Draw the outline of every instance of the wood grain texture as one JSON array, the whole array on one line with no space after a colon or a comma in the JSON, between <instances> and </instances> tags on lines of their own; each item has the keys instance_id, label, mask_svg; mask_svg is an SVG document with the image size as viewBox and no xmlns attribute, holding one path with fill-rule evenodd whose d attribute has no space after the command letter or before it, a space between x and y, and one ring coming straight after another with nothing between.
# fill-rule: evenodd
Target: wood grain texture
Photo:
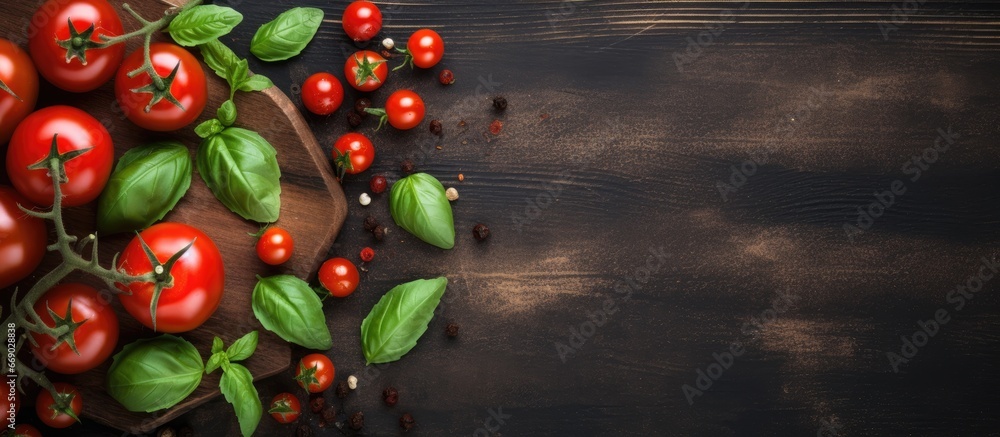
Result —
<instances>
[{"instance_id":1,"label":"wood grain texture","mask_svg":"<svg viewBox=\"0 0 1000 437\"><path fill-rule=\"evenodd\" d=\"M996 139L1000 134L999 7L990 2L924 2L884 38L878 22L892 23L895 2L749 2L703 2L471 0L382 2L386 33L400 43L418 27L436 28L447 42L445 61L433 70L393 74L383 88L369 96L378 105L395 89L412 88L424 97L430 118L444 121L444 137L434 137L423 126L407 133L365 126L379 152L371 173L398 179L398 165L405 157L458 191L455 250L445 252L421 243L392 224L384 195L367 208L353 208L329 254L352 257L365 245L378 252L357 293L327 306L338 379L357 374L362 386L344 400L325 394L342 415L364 410L367 427L357 435L398 436L398 416L411 411L418 422L410 436L571 436L998 435L1000 298L995 278L959 311L946 296L978 270L979 258L996 256L1000 235L1000 164ZM442 310L412 353L388 366L366 368L359 344L359 323L386 290L401 282L444 274L450 279ZM246 19L226 41L244 54L255 29L289 7L310 5L328 13L317 39L298 57L274 65L251 60L252 68L269 76L299 105L296 88L311 73L328 70L339 76L344 60L356 47L343 36L339 20L346 2L227 0ZM238 435L229 405L217 398L172 423L194 426L199 435ZM897 374L885 356L943 307L953 317ZM842 228L897 178L909 190L853 243ZM735 342L746 351L690 406L682 390ZM937 129L951 126L961 137L914 182L902 167L934 143ZM350 91L344 107L331 117L306 117L325 151L346 130L346 107L359 95ZM556 350L601 310L610 298L617 308L564 362ZM767 158L737 191L723 200L716 185L765 150ZM263 401L284 390L307 400L287 371L258 385ZM676 60L729 9L733 17L678 70ZM360 223L370 213L389 225L391 238L376 244ZM781 295L795 302L761 329L744 333L743 325L766 317ZM649 251L662 247L667 262L641 282ZM342 435L308 412L300 420L320 435ZM293 435L294 427L263 420L258 435ZM477 221L491 225L492 240L478 245L469 232ZM348 200L367 190L367 173L345 182ZM389 384L400 389L400 405L384 407L379 392ZM454 70L458 82L443 88L434 79L441 67ZM493 94L505 94L511 107L500 115L489 106ZM458 340L448 340L441 331L451 320L463 326ZM493 118L505 123L501 136L483 135ZM630 279L638 285L626 301L616 289ZM94 425L84 429L93 435L118 435ZM498 425L490 411L509 415Z\"/></svg>"},{"instance_id":2,"label":"wood grain texture","mask_svg":"<svg viewBox=\"0 0 1000 437\"><path fill-rule=\"evenodd\" d=\"M282 173L280 224L296 238L296 249L292 259L279 268L267 266L256 257L253 238L247 234L258 231L260 225L243 220L215 199L196 171L190 190L164 220L190 224L202 230L211 237L222 253L226 272L226 287L222 302L212 318L199 328L181 336L193 343L205 358L209 356L213 338L218 335L228 344L252 330L261 332L257 352L245 364L257 380L286 370L290 363L290 348L286 342L262 328L251 311L250 298L257 274L288 273L303 278L312 276L335 238L346 217L347 206L340 186L331 173L329 162L297 109L279 89L273 87L258 93L238 93L235 99L239 113L236 125L255 129L278 150L278 160ZM84 109L107 126L113 137L117 157L132 147L158 139L177 139L190 147L193 157L200 140L193 132L194 125L214 116L215 110L228 96L228 85L203 64L209 79L209 102L204 113L195 124L176 132L160 134L145 131L135 126L115 110L112 82L89 94L69 95L48 85L39 105L66 104ZM83 419L135 433L148 432L220 394L218 387L220 372L207 375L192 395L174 407L154 414L129 413L107 394L104 383L110 361L95 369L76 376L50 375L54 380L71 382L81 388L85 400ZM119 349L137 338L152 336L152 332L135 321L117 302L112 302L122 324ZM95 206L89 205L66 212L69 233L85 233L95 228ZM31 2L18 3L0 22L7 30L32 14L37 6ZM107 262L133 237L122 235L101 238L101 258ZM129 3L146 18L160 15L169 5L150 0ZM26 286L54 266L59 257L49 255L37 273L23 282ZM76 274L70 278L101 286L90 278ZM128 43L128 53L138 48L137 41ZM129 31L127 14L119 9ZM169 39L164 34L156 39Z\"/></svg>"}]
</instances>

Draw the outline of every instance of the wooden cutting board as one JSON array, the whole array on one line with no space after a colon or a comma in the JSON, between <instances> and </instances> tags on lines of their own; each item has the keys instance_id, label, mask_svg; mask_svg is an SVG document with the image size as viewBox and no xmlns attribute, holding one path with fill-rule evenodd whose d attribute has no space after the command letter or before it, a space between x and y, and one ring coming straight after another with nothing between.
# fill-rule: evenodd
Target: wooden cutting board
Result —
<instances>
[{"instance_id":1,"label":"wooden cutting board","mask_svg":"<svg viewBox=\"0 0 1000 437\"><path fill-rule=\"evenodd\" d=\"M257 380L284 371L290 365L290 349L287 343L261 327L252 312L250 298L257 274L289 273L308 280L324 258L346 218L347 204L343 192L332 173L330 163L295 106L279 89L273 87L260 93L237 93L236 102L239 114L236 125L256 130L277 149L282 178L280 225L290 231L296 243L295 253L289 262L279 268L269 267L257 259L254 249L255 240L247 234L259 230L258 224L246 221L228 210L213 196L197 173L187 194L164 220L190 224L206 232L220 249L225 263L226 287L222 303L212 318L196 330L183 334L208 359L213 338L218 335L228 344L251 330L258 330L261 334L256 354L245 363ZM209 84L209 102L203 115L195 124L174 133L155 133L142 130L114 111L113 82L89 93L71 94L42 83L39 106L66 104L81 108L103 122L112 134L117 158L132 147L159 139L176 139L189 146L193 157L200 140L193 132L193 126L212 116L228 95L227 84L203 64ZM193 394L173 408L150 414L129 412L109 396L103 385L110 362L76 377L49 373L52 381L68 381L81 388L84 400L83 420L91 420L134 433L147 432L218 395L219 370L205 377ZM42 1L24 1L7 4L7 13L0 15L0 30L3 36L16 40L18 35L26 35L26 24ZM116 352L134 339L155 335L125 312L116 299L113 304L121 322L121 335ZM70 234L85 235L95 229L95 208L93 204L66 211ZM114 253L122 250L132 236L100 237L102 265L107 265ZM154 0L132 0L128 3L147 19L155 19L171 6ZM21 287L27 287L59 261L56 256L48 256L36 273L22 282ZM137 23L120 8L121 2L112 2L118 10L127 31L137 29ZM70 278L96 286L101 285L84 274ZM126 55L139 47L139 40L129 41ZM26 49L26 40L14 41ZM169 36L162 34L155 39L168 40Z\"/></svg>"}]
</instances>

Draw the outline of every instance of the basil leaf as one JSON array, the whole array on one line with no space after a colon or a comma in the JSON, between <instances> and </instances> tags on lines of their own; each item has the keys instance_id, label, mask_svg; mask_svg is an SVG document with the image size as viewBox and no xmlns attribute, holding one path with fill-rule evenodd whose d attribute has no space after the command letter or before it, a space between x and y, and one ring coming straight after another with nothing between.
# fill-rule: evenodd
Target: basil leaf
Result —
<instances>
[{"instance_id":1,"label":"basil leaf","mask_svg":"<svg viewBox=\"0 0 1000 437\"><path fill-rule=\"evenodd\" d=\"M279 275L266 278L260 278L252 293L252 306L254 314L264 327L285 340L310 349L325 350L332 348L332 341L329 328L327 326L320 299L307 283L291 275Z\"/></svg>"},{"instance_id":2,"label":"basil leaf","mask_svg":"<svg viewBox=\"0 0 1000 437\"><path fill-rule=\"evenodd\" d=\"M276 159L276 151L265 139L255 132L230 126L219 133L204 140L199 148L196 162L198 170L206 184L217 198L231 210L246 219L261 222L273 222L278 219L280 208L280 171Z\"/></svg>"},{"instance_id":3,"label":"basil leaf","mask_svg":"<svg viewBox=\"0 0 1000 437\"><path fill-rule=\"evenodd\" d=\"M389 202L390 212L396 224L403 228L423 241L443 249L450 249L454 247L455 230L451 206L446 196L444 187L437 179L425 173L415 173L398 181L392 186Z\"/></svg>"},{"instance_id":4,"label":"basil leaf","mask_svg":"<svg viewBox=\"0 0 1000 437\"><path fill-rule=\"evenodd\" d=\"M239 85L238 89L245 92L260 91L274 86L272 81L264 75L259 74L255 74L246 79Z\"/></svg>"},{"instance_id":5,"label":"basil leaf","mask_svg":"<svg viewBox=\"0 0 1000 437\"><path fill-rule=\"evenodd\" d=\"M266 61L275 61L284 60L299 54L313 38L322 22L324 15L322 9L297 7L286 11L273 20L260 27L252 39L250 45L251 52L260 59Z\"/></svg>"},{"instance_id":6,"label":"basil leaf","mask_svg":"<svg viewBox=\"0 0 1000 437\"><path fill-rule=\"evenodd\" d=\"M192 171L191 159L187 148L179 142L169 141L140 146L127 151L120 159L98 201L97 229L100 233L105 234L134 231L145 228L164 217L176 204L187 191L191 183Z\"/></svg>"},{"instance_id":7,"label":"basil leaf","mask_svg":"<svg viewBox=\"0 0 1000 437\"><path fill-rule=\"evenodd\" d=\"M225 77L230 86L230 95L232 96L241 84L247 79L249 71L248 68L248 61L245 59L239 59L238 61L230 65Z\"/></svg>"},{"instance_id":8,"label":"basil leaf","mask_svg":"<svg viewBox=\"0 0 1000 437\"><path fill-rule=\"evenodd\" d=\"M367 364L392 362L397 360L412 349L425 331L447 286L447 278L441 277L431 280L417 280L396 286L384 295L363 321L361 327L362 345Z\"/></svg>"},{"instance_id":9,"label":"basil leaf","mask_svg":"<svg viewBox=\"0 0 1000 437\"><path fill-rule=\"evenodd\" d=\"M226 352L230 361L241 361L250 357L256 349L258 342L258 331L252 331L230 345Z\"/></svg>"},{"instance_id":10,"label":"basil leaf","mask_svg":"<svg viewBox=\"0 0 1000 437\"><path fill-rule=\"evenodd\" d=\"M224 44L217 40L212 40L198 46L205 62L218 76L224 79L228 78L227 73L240 59L235 53Z\"/></svg>"},{"instance_id":11,"label":"basil leaf","mask_svg":"<svg viewBox=\"0 0 1000 437\"><path fill-rule=\"evenodd\" d=\"M205 43L227 34L243 20L243 15L231 8L214 5L199 5L185 10L171 21L167 29L174 41L183 46L194 46Z\"/></svg>"},{"instance_id":12,"label":"basil leaf","mask_svg":"<svg viewBox=\"0 0 1000 437\"><path fill-rule=\"evenodd\" d=\"M235 121L237 114L236 108L235 104L231 98L222 103L217 111L217 115L218 119L222 125L227 126L231 126Z\"/></svg>"},{"instance_id":13,"label":"basil leaf","mask_svg":"<svg viewBox=\"0 0 1000 437\"><path fill-rule=\"evenodd\" d=\"M207 362L205 366L205 373L210 374L220 367L227 359L225 352L218 352L212 354Z\"/></svg>"},{"instance_id":14,"label":"basil leaf","mask_svg":"<svg viewBox=\"0 0 1000 437\"><path fill-rule=\"evenodd\" d=\"M224 348L224 344L222 339L216 336L213 340L213 344L211 350L212 353L214 354L218 353L223 352Z\"/></svg>"},{"instance_id":15,"label":"basil leaf","mask_svg":"<svg viewBox=\"0 0 1000 437\"><path fill-rule=\"evenodd\" d=\"M115 355L107 376L108 393L128 410L135 412L151 412L171 407L183 400L199 386L202 376L203 362L196 348L184 339L170 335L163 335L158 337L138 340L124 347L122 351Z\"/></svg>"},{"instance_id":16,"label":"basil leaf","mask_svg":"<svg viewBox=\"0 0 1000 437\"><path fill-rule=\"evenodd\" d=\"M195 128L195 132L199 137L203 138L207 138L220 132L225 128L220 121L216 118L212 118L201 123Z\"/></svg>"},{"instance_id":17,"label":"basil leaf","mask_svg":"<svg viewBox=\"0 0 1000 437\"><path fill-rule=\"evenodd\" d=\"M232 364L225 369L220 381L220 388L226 400L233 405L239 422L242 435L248 437L252 435L258 426L262 413L262 405L257 391L253 384L253 378L248 369L240 364Z\"/></svg>"}]
</instances>

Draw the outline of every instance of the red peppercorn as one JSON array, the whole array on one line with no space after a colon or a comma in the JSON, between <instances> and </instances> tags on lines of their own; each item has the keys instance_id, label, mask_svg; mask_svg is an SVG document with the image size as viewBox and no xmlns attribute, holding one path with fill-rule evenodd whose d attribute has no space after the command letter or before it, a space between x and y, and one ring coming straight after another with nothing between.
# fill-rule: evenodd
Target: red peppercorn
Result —
<instances>
[{"instance_id":1,"label":"red peppercorn","mask_svg":"<svg viewBox=\"0 0 1000 437\"><path fill-rule=\"evenodd\" d=\"M400 163L400 167L402 174L409 175L415 171L415 165L412 160L406 159Z\"/></svg>"},{"instance_id":2,"label":"red peppercorn","mask_svg":"<svg viewBox=\"0 0 1000 437\"><path fill-rule=\"evenodd\" d=\"M362 121L362 117L356 113L352 112L347 115L347 119L348 123L351 128L355 128L361 125Z\"/></svg>"},{"instance_id":3,"label":"red peppercorn","mask_svg":"<svg viewBox=\"0 0 1000 437\"><path fill-rule=\"evenodd\" d=\"M346 381L340 381L337 386L335 390L337 397L342 399L347 397L350 392L349 386Z\"/></svg>"},{"instance_id":4,"label":"red peppercorn","mask_svg":"<svg viewBox=\"0 0 1000 437\"><path fill-rule=\"evenodd\" d=\"M355 101L354 108L356 113L362 116L367 115L365 109L370 108L372 103L369 99L365 98L360 98Z\"/></svg>"},{"instance_id":5,"label":"red peppercorn","mask_svg":"<svg viewBox=\"0 0 1000 437\"><path fill-rule=\"evenodd\" d=\"M361 430L364 426L364 416L362 412L358 411L351 415L348 422L350 427L354 430Z\"/></svg>"},{"instance_id":6,"label":"red peppercorn","mask_svg":"<svg viewBox=\"0 0 1000 437\"><path fill-rule=\"evenodd\" d=\"M408 431L415 426L415 421L413 417L410 413L404 413L401 417L399 421L400 426L404 431Z\"/></svg>"},{"instance_id":7,"label":"red peppercorn","mask_svg":"<svg viewBox=\"0 0 1000 437\"><path fill-rule=\"evenodd\" d=\"M385 177L380 175L377 175L372 177L369 184L371 191L376 194L381 194L386 190L387 186L387 181Z\"/></svg>"},{"instance_id":8,"label":"red peppercorn","mask_svg":"<svg viewBox=\"0 0 1000 437\"><path fill-rule=\"evenodd\" d=\"M377 220L374 216L370 215L365 218L363 224L365 230L369 232L374 232L379 225Z\"/></svg>"},{"instance_id":9,"label":"red peppercorn","mask_svg":"<svg viewBox=\"0 0 1000 437\"><path fill-rule=\"evenodd\" d=\"M360 253L360 257L363 262L371 262L376 254L373 249L369 247L364 247Z\"/></svg>"},{"instance_id":10,"label":"red peppercorn","mask_svg":"<svg viewBox=\"0 0 1000 437\"><path fill-rule=\"evenodd\" d=\"M459 330L459 325L455 323L450 323L445 327L445 332L448 337L453 338L457 337Z\"/></svg>"},{"instance_id":11,"label":"red peppercorn","mask_svg":"<svg viewBox=\"0 0 1000 437\"><path fill-rule=\"evenodd\" d=\"M439 72L439 80L441 84L445 85L449 85L455 83L455 78L453 72L450 70L446 69Z\"/></svg>"},{"instance_id":12,"label":"red peppercorn","mask_svg":"<svg viewBox=\"0 0 1000 437\"><path fill-rule=\"evenodd\" d=\"M501 121L499 120L494 120L489 126L489 131L494 135L499 135L502 129L503 125Z\"/></svg>"},{"instance_id":13,"label":"red peppercorn","mask_svg":"<svg viewBox=\"0 0 1000 437\"><path fill-rule=\"evenodd\" d=\"M322 411L325 406L325 400L321 393L318 393L311 396L309 404L312 412L318 414Z\"/></svg>"},{"instance_id":14,"label":"red peppercorn","mask_svg":"<svg viewBox=\"0 0 1000 437\"><path fill-rule=\"evenodd\" d=\"M378 226L372 231L374 236L377 241L383 241L387 233L387 228L384 226L379 225L381 226Z\"/></svg>"},{"instance_id":15,"label":"red peppercorn","mask_svg":"<svg viewBox=\"0 0 1000 437\"><path fill-rule=\"evenodd\" d=\"M442 123L438 120L432 120L429 125L430 132L435 135L441 136L443 130Z\"/></svg>"},{"instance_id":16,"label":"red peppercorn","mask_svg":"<svg viewBox=\"0 0 1000 437\"><path fill-rule=\"evenodd\" d=\"M472 232L475 239L479 241L483 241L487 239L490 235L490 231L488 227L484 224L480 223L480 224L475 225Z\"/></svg>"},{"instance_id":17,"label":"red peppercorn","mask_svg":"<svg viewBox=\"0 0 1000 437\"><path fill-rule=\"evenodd\" d=\"M391 386L386 388L383 392L383 399L385 404L390 407L396 405L398 401L398 390Z\"/></svg>"}]
</instances>

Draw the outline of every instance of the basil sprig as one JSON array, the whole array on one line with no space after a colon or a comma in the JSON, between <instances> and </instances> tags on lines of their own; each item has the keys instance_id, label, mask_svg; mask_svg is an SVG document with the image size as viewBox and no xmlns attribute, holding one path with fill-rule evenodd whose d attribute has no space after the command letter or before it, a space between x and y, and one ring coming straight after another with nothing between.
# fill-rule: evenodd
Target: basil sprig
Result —
<instances>
[{"instance_id":1,"label":"basil sprig","mask_svg":"<svg viewBox=\"0 0 1000 437\"><path fill-rule=\"evenodd\" d=\"M98 202L97 229L104 234L133 231L145 228L163 218L176 204L189 188L192 176L192 164L187 148L177 141L165 141L141 146L128 150L119 160Z\"/></svg>"},{"instance_id":2,"label":"basil sprig","mask_svg":"<svg viewBox=\"0 0 1000 437\"><path fill-rule=\"evenodd\" d=\"M260 278L252 293L252 308L255 315L264 327L285 340L310 349L327 350L332 347L332 339L322 308L322 303L314 290L305 282L291 275L278 275L265 278Z\"/></svg>"},{"instance_id":3,"label":"basil sprig","mask_svg":"<svg viewBox=\"0 0 1000 437\"><path fill-rule=\"evenodd\" d=\"M315 35L323 20L324 14L320 8L296 7L284 12L273 20L261 26L257 31L251 41L250 46L251 52L260 59L266 61L278 61L287 59L297 55L305 48Z\"/></svg>"},{"instance_id":4,"label":"basil sprig","mask_svg":"<svg viewBox=\"0 0 1000 437\"><path fill-rule=\"evenodd\" d=\"M213 340L212 354L205 368L206 375L221 367L223 372L220 382L220 389L227 401L233 405L236 414L240 425L242 435L246 437L251 436L257 428L262 415L262 405L257 391L253 383L253 378L246 366L233 362L244 360L250 357L256 349L258 338L258 331L252 331L236 341L227 349L223 349L223 342L218 336Z\"/></svg>"},{"instance_id":5,"label":"basil sprig","mask_svg":"<svg viewBox=\"0 0 1000 437\"><path fill-rule=\"evenodd\" d=\"M183 46L194 46L205 43L227 34L243 20L243 15L231 8L214 5L200 5L195 7L186 9L171 21L167 29L174 41Z\"/></svg>"},{"instance_id":6,"label":"basil sprig","mask_svg":"<svg viewBox=\"0 0 1000 437\"><path fill-rule=\"evenodd\" d=\"M362 345L367 364L392 362L399 359L413 348L425 331L446 289L448 278L441 277L430 280L418 280L398 285L385 294L362 322L361 329Z\"/></svg>"},{"instance_id":7,"label":"basil sprig","mask_svg":"<svg viewBox=\"0 0 1000 437\"><path fill-rule=\"evenodd\" d=\"M392 187L389 200L390 212L396 224L403 228L423 241L443 249L453 249L455 235L453 215L450 203L447 199L443 185L435 178L425 173L415 173L396 182Z\"/></svg>"},{"instance_id":8,"label":"basil sprig","mask_svg":"<svg viewBox=\"0 0 1000 437\"><path fill-rule=\"evenodd\" d=\"M124 347L122 351L115 355L107 376L108 393L128 410L136 412L151 412L171 407L182 401L196 389L201 381L204 368L202 360L196 348L186 340L170 335L163 335L158 337L138 340Z\"/></svg>"},{"instance_id":9,"label":"basil sprig","mask_svg":"<svg viewBox=\"0 0 1000 437\"><path fill-rule=\"evenodd\" d=\"M228 127L204 140L199 148L196 162L198 171L209 188L220 201L232 211L249 220L264 223L274 222L278 219L280 208L280 170L276 160L276 151L265 139L255 132L237 127Z\"/></svg>"}]
</instances>

